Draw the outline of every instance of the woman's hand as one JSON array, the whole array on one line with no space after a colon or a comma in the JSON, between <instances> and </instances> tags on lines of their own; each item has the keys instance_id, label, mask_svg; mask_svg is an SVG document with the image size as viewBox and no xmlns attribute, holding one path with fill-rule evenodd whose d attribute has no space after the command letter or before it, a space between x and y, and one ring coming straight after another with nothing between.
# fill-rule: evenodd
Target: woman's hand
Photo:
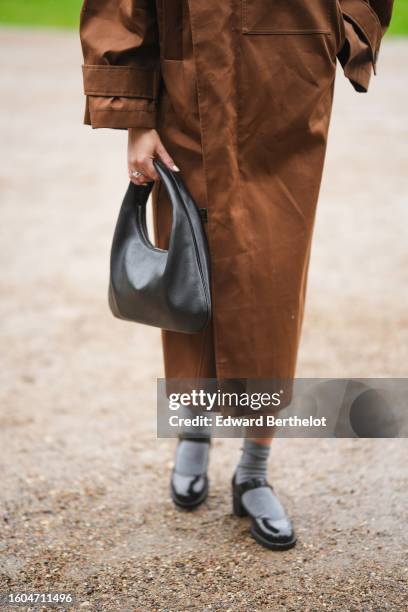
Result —
<instances>
[{"instance_id":1,"label":"woman's hand","mask_svg":"<svg viewBox=\"0 0 408 612\"><path fill-rule=\"evenodd\" d=\"M128 128L128 168L130 180L137 185L146 185L148 181L153 181L159 178L153 164L153 158L157 157L173 171L179 171L179 169L165 149L156 130L143 128ZM131 173L135 172L142 173L138 176Z\"/></svg>"}]
</instances>

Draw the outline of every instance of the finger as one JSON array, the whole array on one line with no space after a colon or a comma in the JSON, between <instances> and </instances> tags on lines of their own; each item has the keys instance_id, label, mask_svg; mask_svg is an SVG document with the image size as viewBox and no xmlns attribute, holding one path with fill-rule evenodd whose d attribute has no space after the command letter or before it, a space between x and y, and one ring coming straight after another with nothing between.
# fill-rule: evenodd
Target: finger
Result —
<instances>
[{"instance_id":1,"label":"finger","mask_svg":"<svg viewBox=\"0 0 408 612\"><path fill-rule=\"evenodd\" d=\"M147 186L148 184L149 183L145 181L141 181L136 179L129 179L131 180L129 181L138 186Z\"/></svg>"},{"instance_id":2,"label":"finger","mask_svg":"<svg viewBox=\"0 0 408 612\"><path fill-rule=\"evenodd\" d=\"M180 170L168 153L164 146L163 145L160 140L156 147L156 152L161 161L170 169L177 172Z\"/></svg>"},{"instance_id":3,"label":"finger","mask_svg":"<svg viewBox=\"0 0 408 612\"><path fill-rule=\"evenodd\" d=\"M135 169L143 174L146 180L156 180L159 178L153 165L152 158L146 154L137 158L131 162L132 169Z\"/></svg>"},{"instance_id":4,"label":"finger","mask_svg":"<svg viewBox=\"0 0 408 612\"><path fill-rule=\"evenodd\" d=\"M154 157L150 156L149 157L145 159L143 163L142 170L144 175L151 180L158 180L159 176L153 164L153 158Z\"/></svg>"},{"instance_id":5,"label":"finger","mask_svg":"<svg viewBox=\"0 0 408 612\"><path fill-rule=\"evenodd\" d=\"M136 177L130 176L130 181L136 185L141 185L145 186L151 181L147 181L145 176L144 175L140 175L142 176Z\"/></svg>"},{"instance_id":6,"label":"finger","mask_svg":"<svg viewBox=\"0 0 408 612\"><path fill-rule=\"evenodd\" d=\"M136 185L145 185L147 182L147 177L142 173L138 170L134 170L130 168L128 168L128 175L131 182L132 182Z\"/></svg>"}]
</instances>

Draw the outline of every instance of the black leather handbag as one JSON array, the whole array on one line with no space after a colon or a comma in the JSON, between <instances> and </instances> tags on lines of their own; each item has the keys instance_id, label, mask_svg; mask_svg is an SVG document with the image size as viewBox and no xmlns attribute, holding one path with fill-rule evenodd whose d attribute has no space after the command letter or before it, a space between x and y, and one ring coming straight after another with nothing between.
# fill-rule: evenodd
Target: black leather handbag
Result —
<instances>
[{"instance_id":1,"label":"black leather handbag","mask_svg":"<svg viewBox=\"0 0 408 612\"><path fill-rule=\"evenodd\" d=\"M146 205L153 183L143 186L130 183L122 204L116 226L111 250L109 296L109 304L113 314L119 318L178 332L193 333L201 331L211 319L211 307L208 247L199 211L177 173L173 172L158 160L154 160L154 166L168 194L172 208L172 226L168 250L159 249L153 245L149 238L146 223Z\"/></svg>"}]
</instances>

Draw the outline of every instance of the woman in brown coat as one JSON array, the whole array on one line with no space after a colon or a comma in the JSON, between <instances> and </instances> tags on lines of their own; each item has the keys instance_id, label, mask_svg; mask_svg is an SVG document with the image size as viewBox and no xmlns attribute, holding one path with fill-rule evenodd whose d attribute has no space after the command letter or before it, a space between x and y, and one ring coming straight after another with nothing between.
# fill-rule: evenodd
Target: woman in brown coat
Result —
<instances>
[{"instance_id":1,"label":"woman in brown coat","mask_svg":"<svg viewBox=\"0 0 408 612\"><path fill-rule=\"evenodd\" d=\"M81 38L84 56L85 122L95 128L128 129L128 168L130 179L138 185L157 178L151 159L157 155L174 170L181 168L183 179L199 207L205 210L205 226L210 248L213 310L213 323L198 335L162 332L165 372L167 379L293 379L303 313L311 239L328 134L337 57L356 91L366 91L377 60L380 42L391 16L392 0L189 0L85 0L81 16ZM262 544L272 548L288 548L296 542L290 522L265 478L270 439L246 439L233 484L235 513L252 517L252 534ZM188 428L178 446L172 481L172 497L179 506L193 508L205 499L207 492L208 435L198 428ZM166 205L166 195L157 182L153 191L156 243L165 249L171 225L170 206Z\"/></svg>"}]
</instances>

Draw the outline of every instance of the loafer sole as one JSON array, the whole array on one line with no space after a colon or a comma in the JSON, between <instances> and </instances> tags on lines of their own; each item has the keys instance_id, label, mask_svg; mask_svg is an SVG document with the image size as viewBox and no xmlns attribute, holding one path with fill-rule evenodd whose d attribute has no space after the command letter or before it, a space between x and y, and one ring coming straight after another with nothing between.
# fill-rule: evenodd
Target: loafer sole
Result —
<instances>
[{"instance_id":1,"label":"loafer sole","mask_svg":"<svg viewBox=\"0 0 408 612\"><path fill-rule=\"evenodd\" d=\"M280 543L278 542L274 543L260 535L256 530L252 524L250 531L251 535L258 543L267 548L271 550L281 550L281 551L290 549L294 547L297 541L296 535L288 542Z\"/></svg>"}]
</instances>

